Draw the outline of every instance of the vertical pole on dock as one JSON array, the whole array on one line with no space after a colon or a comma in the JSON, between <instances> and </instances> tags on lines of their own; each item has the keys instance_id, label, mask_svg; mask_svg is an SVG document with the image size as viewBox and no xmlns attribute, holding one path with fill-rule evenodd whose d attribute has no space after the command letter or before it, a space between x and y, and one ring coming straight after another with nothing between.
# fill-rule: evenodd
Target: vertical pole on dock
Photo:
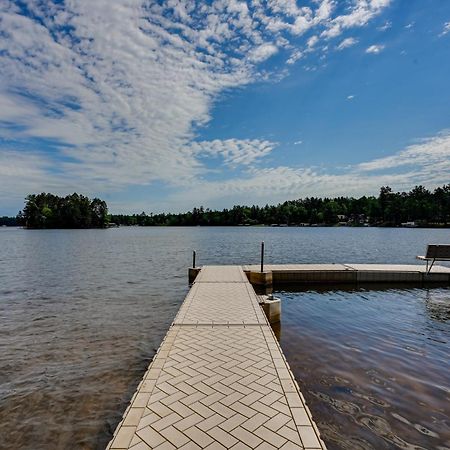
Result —
<instances>
[{"instance_id":1,"label":"vertical pole on dock","mask_svg":"<svg viewBox=\"0 0 450 450\"><path fill-rule=\"evenodd\" d=\"M194 249L193 254L193 263L192 267L195 268L196 266L196 252Z\"/></svg>"},{"instance_id":2,"label":"vertical pole on dock","mask_svg":"<svg viewBox=\"0 0 450 450\"><path fill-rule=\"evenodd\" d=\"M264 241L262 241L261 244L261 274L264 270Z\"/></svg>"}]
</instances>

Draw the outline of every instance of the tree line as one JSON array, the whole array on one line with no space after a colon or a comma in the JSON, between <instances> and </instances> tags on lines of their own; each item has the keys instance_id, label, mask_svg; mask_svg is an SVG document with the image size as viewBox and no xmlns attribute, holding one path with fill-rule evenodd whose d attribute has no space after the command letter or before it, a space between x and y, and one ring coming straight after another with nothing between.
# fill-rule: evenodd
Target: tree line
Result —
<instances>
[{"instance_id":1,"label":"tree line","mask_svg":"<svg viewBox=\"0 0 450 450\"><path fill-rule=\"evenodd\" d=\"M431 191L422 186L417 186L408 192L395 192L388 186L381 187L378 197L373 196L324 198L311 197L283 202L276 205L254 206L235 206L230 209L224 209L220 211L201 207L185 213L175 214L148 214L144 213L131 215L117 214L110 215L110 221L118 225L157 226L186 226L281 225L293 226L298 225L340 225L362 226L366 225L375 226L398 226L409 222L413 226L447 226L450 222L450 183Z\"/></svg>"},{"instance_id":2,"label":"tree line","mask_svg":"<svg viewBox=\"0 0 450 450\"><path fill-rule=\"evenodd\" d=\"M0 225L22 225L29 228L102 228L113 225L146 226L217 226L258 225L308 226L313 225L386 226L398 226L405 224L412 226L450 226L450 183L431 191L422 186L416 186L408 192L395 192L388 186L381 187L378 196L321 198L315 197L286 201L277 205L253 206L234 206L230 209L216 210L200 207L186 213L136 214L108 214L107 203L97 198L91 199L76 193L63 197L45 193L31 195L27 196L24 209L15 218L7 217L0 217Z\"/></svg>"},{"instance_id":3,"label":"tree line","mask_svg":"<svg viewBox=\"0 0 450 450\"><path fill-rule=\"evenodd\" d=\"M48 193L40 193L26 196L25 207L19 213L17 217L17 224L34 229L59 228L105 228L109 221L107 205L105 201L95 198L92 200L85 196L75 193L65 197L61 197Z\"/></svg>"}]
</instances>

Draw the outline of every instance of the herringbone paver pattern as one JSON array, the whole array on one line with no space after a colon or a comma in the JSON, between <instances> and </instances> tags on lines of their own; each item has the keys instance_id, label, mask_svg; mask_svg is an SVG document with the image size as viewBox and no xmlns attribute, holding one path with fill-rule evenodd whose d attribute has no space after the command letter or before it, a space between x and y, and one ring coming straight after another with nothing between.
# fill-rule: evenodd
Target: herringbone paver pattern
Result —
<instances>
[{"instance_id":1,"label":"herringbone paver pattern","mask_svg":"<svg viewBox=\"0 0 450 450\"><path fill-rule=\"evenodd\" d=\"M195 283L184 303L177 318L179 324L174 323L167 334L114 435L107 449L160 450L193 449L321 449L325 448L278 344L267 322L259 322L256 295L249 284L232 281L228 283L212 283L208 282ZM235 316L253 317L254 323L238 321L227 323L207 322L216 320L219 314L226 317L227 310L237 308ZM214 286L211 290L203 287L214 284L219 295L214 297ZM189 324L194 317L198 317L199 323ZM196 297L203 298L197 305Z\"/></svg>"},{"instance_id":2,"label":"herringbone paver pattern","mask_svg":"<svg viewBox=\"0 0 450 450\"><path fill-rule=\"evenodd\" d=\"M206 266L202 268L202 269L196 279L196 283L203 282L229 282L241 282L248 283L247 277L240 266Z\"/></svg>"},{"instance_id":3,"label":"herringbone paver pattern","mask_svg":"<svg viewBox=\"0 0 450 450\"><path fill-rule=\"evenodd\" d=\"M219 324L266 324L266 319L258 303L257 297L249 283L224 282L218 283L200 282L196 282L181 307L174 322L176 324L210 324L214 323Z\"/></svg>"}]
</instances>

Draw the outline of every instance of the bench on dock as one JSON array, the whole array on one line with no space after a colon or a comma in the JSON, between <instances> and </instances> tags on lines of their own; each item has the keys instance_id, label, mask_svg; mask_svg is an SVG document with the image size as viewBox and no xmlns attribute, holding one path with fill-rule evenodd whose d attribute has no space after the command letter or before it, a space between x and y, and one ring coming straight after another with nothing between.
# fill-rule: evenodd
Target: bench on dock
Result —
<instances>
[{"instance_id":1,"label":"bench on dock","mask_svg":"<svg viewBox=\"0 0 450 450\"><path fill-rule=\"evenodd\" d=\"M431 244L427 246L426 256L417 256L416 258L421 260L425 260L427 265L426 268L427 275L431 270L435 261L450 261L450 244ZM432 262L428 268L430 260Z\"/></svg>"}]
</instances>

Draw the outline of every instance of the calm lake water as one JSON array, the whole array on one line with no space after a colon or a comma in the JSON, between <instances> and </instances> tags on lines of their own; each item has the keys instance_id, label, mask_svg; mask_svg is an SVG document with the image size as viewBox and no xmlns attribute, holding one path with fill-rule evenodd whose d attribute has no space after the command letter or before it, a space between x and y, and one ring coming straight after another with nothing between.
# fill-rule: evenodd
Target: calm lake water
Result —
<instances>
[{"instance_id":1,"label":"calm lake water","mask_svg":"<svg viewBox=\"0 0 450 450\"><path fill-rule=\"evenodd\" d=\"M259 241L265 240L267 263L330 262L414 263L415 254L423 254L426 244L450 242L449 230L352 228L133 228L103 230L42 230L0 229L0 449L102 449L108 441L141 377L187 292L187 268L191 262L191 251L196 248L198 264L242 264L259 262ZM281 343L328 445L331 449L450 448L449 424L450 368L450 289L395 289L367 291L283 292L283 319L281 327Z\"/></svg>"}]
</instances>

